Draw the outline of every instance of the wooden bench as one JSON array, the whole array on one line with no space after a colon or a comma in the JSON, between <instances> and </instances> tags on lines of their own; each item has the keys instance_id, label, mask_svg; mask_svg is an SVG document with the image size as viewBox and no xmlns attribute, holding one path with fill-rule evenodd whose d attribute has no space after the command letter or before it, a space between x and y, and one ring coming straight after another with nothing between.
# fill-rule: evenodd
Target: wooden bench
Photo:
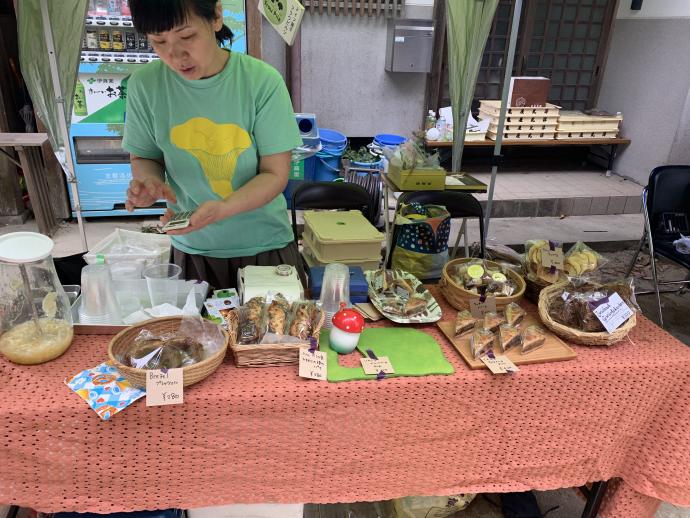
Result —
<instances>
[{"instance_id":1,"label":"wooden bench","mask_svg":"<svg viewBox=\"0 0 690 518\"><path fill-rule=\"evenodd\" d=\"M528 147L580 146L597 146L609 147L609 150L605 157L607 161L607 175L613 170L613 162L617 154L618 146L631 144L631 140L626 138L616 137L618 138L582 139L508 139L502 141L502 147L511 147L515 146ZM425 144L427 148L437 148L442 151L452 149L453 142L449 141L430 141L426 140ZM464 147L489 147L493 148L496 145L494 140L487 139L478 141L465 141ZM449 158L450 154L446 152L446 156L442 156L443 160Z\"/></svg>"}]
</instances>

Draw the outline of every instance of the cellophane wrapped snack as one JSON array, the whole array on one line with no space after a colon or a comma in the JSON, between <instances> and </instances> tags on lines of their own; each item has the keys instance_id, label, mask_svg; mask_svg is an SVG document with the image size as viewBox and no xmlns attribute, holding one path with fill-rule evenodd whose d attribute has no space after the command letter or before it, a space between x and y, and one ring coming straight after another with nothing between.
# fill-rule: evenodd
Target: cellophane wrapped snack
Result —
<instances>
[{"instance_id":1,"label":"cellophane wrapped snack","mask_svg":"<svg viewBox=\"0 0 690 518\"><path fill-rule=\"evenodd\" d=\"M521 353L526 354L538 349L544 345L546 340L546 333L541 327L534 325L527 327L522 333L521 338L522 344Z\"/></svg>"},{"instance_id":2,"label":"cellophane wrapped snack","mask_svg":"<svg viewBox=\"0 0 690 518\"><path fill-rule=\"evenodd\" d=\"M579 241L572 246L565 255L564 265L566 274L570 277L580 277L596 270L606 263L608 260L588 246L583 242Z\"/></svg>"},{"instance_id":3,"label":"cellophane wrapped snack","mask_svg":"<svg viewBox=\"0 0 690 518\"><path fill-rule=\"evenodd\" d=\"M125 365L145 370L179 368L195 364L209 357L222 348L225 343L225 338L218 325L198 317L186 317L181 320L179 328L176 332L158 334L146 329L142 329L131 345L117 360Z\"/></svg>"},{"instance_id":4,"label":"cellophane wrapped snack","mask_svg":"<svg viewBox=\"0 0 690 518\"><path fill-rule=\"evenodd\" d=\"M560 242L540 239L542 240L529 240L525 242L525 253L523 261L524 270L527 278L533 281L540 281L552 284L565 279L565 273L553 268L547 268L543 266L543 261L542 254L544 250L554 249L563 247Z\"/></svg>"},{"instance_id":5,"label":"cellophane wrapped snack","mask_svg":"<svg viewBox=\"0 0 690 518\"><path fill-rule=\"evenodd\" d=\"M495 342L495 336L493 332L478 325L470 339L470 344L472 355L476 359L493 349Z\"/></svg>"},{"instance_id":6,"label":"cellophane wrapped snack","mask_svg":"<svg viewBox=\"0 0 690 518\"><path fill-rule=\"evenodd\" d=\"M498 339L499 346L502 352L506 352L511 349L522 345L522 337L519 329L513 325L507 324L503 324L499 326Z\"/></svg>"},{"instance_id":7,"label":"cellophane wrapped snack","mask_svg":"<svg viewBox=\"0 0 690 518\"><path fill-rule=\"evenodd\" d=\"M240 307L237 311L238 321L237 338L237 342L243 345L259 343L266 332L266 327L264 307L265 301L264 297L254 297L248 301L245 305Z\"/></svg>"}]
</instances>

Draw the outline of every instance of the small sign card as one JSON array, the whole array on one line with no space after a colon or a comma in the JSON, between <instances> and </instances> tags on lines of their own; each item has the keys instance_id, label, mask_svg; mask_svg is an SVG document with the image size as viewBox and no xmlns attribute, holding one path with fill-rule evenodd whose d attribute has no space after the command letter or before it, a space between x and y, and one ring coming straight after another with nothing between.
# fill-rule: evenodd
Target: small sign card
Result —
<instances>
[{"instance_id":1,"label":"small sign card","mask_svg":"<svg viewBox=\"0 0 690 518\"><path fill-rule=\"evenodd\" d=\"M311 350L307 348L301 348L299 358L299 376L310 379L327 380L327 353L316 350Z\"/></svg>"},{"instance_id":2,"label":"small sign card","mask_svg":"<svg viewBox=\"0 0 690 518\"><path fill-rule=\"evenodd\" d=\"M301 3L297 0L259 0L258 7L259 10L284 40L288 45L292 46L301 23L305 10Z\"/></svg>"},{"instance_id":3,"label":"small sign card","mask_svg":"<svg viewBox=\"0 0 690 518\"><path fill-rule=\"evenodd\" d=\"M474 318L483 318L486 313L491 312L496 313L496 300L494 296L489 296L482 299L482 297L478 298L470 299L470 312Z\"/></svg>"},{"instance_id":4,"label":"small sign card","mask_svg":"<svg viewBox=\"0 0 690 518\"><path fill-rule=\"evenodd\" d=\"M612 333L630 318L634 314L631 309L620 296L617 292L611 295L591 304L594 313L606 329L608 333Z\"/></svg>"},{"instance_id":5,"label":"small sign card","mask_svg":"<svg viewBox=\"0 0 690 518\"><path fill-rule=\"evenodd\" d=\"M546 249L541 250L542 262L542 266L546 268L551 268L552 266L559 270L564 270L564 256L562 248L555 248L554 250Z\"/></svg>"},{"instance_id":6,"label":"small sign card","mask_svg":"<svg viewBox=\"0 0 690 518\"><path fill-rule=\"evenodd\" d=\"M505 355L500 355L496 356L492 355L484 355L479 358L489 369L494 374L502 374L518 372L519 368Z\"/></svg>"},{"instance_id":7,"label":"small sign card","mask_svg":"<svg viewBox=\"0 0 690 518\"><path fill-rule=\"evenodd\" d=\"M177 404L183 403L183 368L176 368L174 369L152 370L147 371L146 384L146 406L157 406Z\"/></svg>"},{"instance_id":8,"label":"small sign card","mask_svg":"<svg viewBox=\"0 0 690 518\"><path fill-rule=\"evenodd\" d=\"M382 372L385 374L391 374L395 373L394 369L388 357L383 357L383 356L375 359L369 358L361 358L360 360L365 374L370 375L376 375Z\"/></svg>"}]
</instances>

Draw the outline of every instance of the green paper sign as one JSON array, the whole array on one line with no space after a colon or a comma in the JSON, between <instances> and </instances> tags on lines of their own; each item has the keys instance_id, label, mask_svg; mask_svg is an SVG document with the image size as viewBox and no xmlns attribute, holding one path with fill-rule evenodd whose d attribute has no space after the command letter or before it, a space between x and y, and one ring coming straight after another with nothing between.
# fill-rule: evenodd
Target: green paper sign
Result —
<instances>
[{"instance_id":1,"label":"green paper sign","mask_svg":"<svg viewBox=\"0 0 690 518\"><path fill-rule=\"evenodd\" d=\"M287 0L262 0L263 4L263 10L266 17L271 23L277 25L282 23L287 13Z\"/></svg>"}]
</instances>

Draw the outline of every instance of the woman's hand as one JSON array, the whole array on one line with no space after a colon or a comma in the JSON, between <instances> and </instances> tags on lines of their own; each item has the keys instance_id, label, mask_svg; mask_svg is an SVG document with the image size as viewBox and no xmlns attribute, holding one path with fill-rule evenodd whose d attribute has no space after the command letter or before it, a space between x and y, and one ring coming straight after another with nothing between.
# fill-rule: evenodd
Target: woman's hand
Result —
<instances>
[{"instance_id":1,"label":"woman's hand","mask_svg":"<svg viewBox=\"0 0 690 518\"><path fill-rule=\"evenodd\" d=\"M172 189L164 182L157 178L149 177L142 180L136 179L131 179L127 193L127 200L125 204L126 209L131 212L137 207L149 207L159 200L164 199L176 204L176 197Z\"/></svg>"},{"instance_id":2,"label":"woman's hand","mask_svg":"<svg viewBox=\"0 0 690 518\"><path fill-rule=\"evenodd\" d=\"M231 215L226 201L214 200L203 202L195 211L190 219L190 225L186 228L168 231L167 234L172 235L181 235L196 231L225 218ZM165 213L160 219L161 223L164 225L171 219L174 213L171 209L167 209Z\"/></svg>"}]
</instances>

